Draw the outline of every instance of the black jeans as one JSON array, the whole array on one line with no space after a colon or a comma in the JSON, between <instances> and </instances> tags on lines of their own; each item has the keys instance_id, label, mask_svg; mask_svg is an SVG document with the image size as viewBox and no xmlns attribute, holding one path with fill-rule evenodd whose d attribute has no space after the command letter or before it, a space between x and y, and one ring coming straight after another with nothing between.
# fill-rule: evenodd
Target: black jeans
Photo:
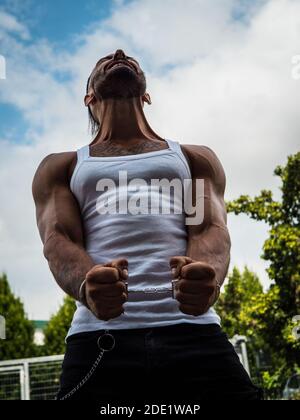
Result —
<instances>
[{"instance_id":1,"label":"black jeans","mask_svg":"<svg viewBox=\"0 0 300 420\"><path fill-rule=\"evenodd\" d=\"M115 338L115 347L112 351L104 353L103 357L98 367L86 384L68 399L118 403L122 401L127 403L134 402L174 402L179 403L189 401L195 403L210 400L262 400L262 390L254 386L240 362L235 350L219 326L215 324L205 325L183 323L177 325L153 328L118 330L109 330ZM82 333L70 336L67 340L67 346L61 378L61 387L56 399L60 399L79 383L91 368L99 353L97 341L104 330L99 331Z\"/></svg>"}]
</instances>

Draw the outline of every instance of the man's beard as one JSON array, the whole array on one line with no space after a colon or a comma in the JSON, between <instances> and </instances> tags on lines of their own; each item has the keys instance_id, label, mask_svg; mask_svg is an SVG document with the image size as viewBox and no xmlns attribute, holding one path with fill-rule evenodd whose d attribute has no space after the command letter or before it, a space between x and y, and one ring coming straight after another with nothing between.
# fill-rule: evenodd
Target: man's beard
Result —
<instances>
[{"instance_id":1,"label":"man's beard","mask_svg":"<svg viewBox=\"0 0 300 420\"><path fill-rule=\"evenodd\" d=\"M92 81L92 85L96 96L99 99L126 99L136 97L141 97L146 91L146 79L144 73L142 72L138 74L132 69L126 66L118 66L104 74L100 73L95 73Z\"/></svg>"}]
</instances>

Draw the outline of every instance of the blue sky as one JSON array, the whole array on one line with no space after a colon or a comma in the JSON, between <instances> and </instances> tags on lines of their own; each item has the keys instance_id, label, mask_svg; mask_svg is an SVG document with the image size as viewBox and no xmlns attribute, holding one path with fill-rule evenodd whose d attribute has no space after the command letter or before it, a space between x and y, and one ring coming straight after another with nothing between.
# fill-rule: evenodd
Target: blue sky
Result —
<instances>
[{"instance_id":1,"label":"blue sky","mask_svg":"<svg viewBox=\"0 0 300 420\"><path fill-rule=\"evenodd\" d=\"M88 31L96 25L100 25L102 20L108 17L116 6L115 2L111 0L91 0L83 1L61 0L12 0L0 2L0 10L14 14L27 26L30 33L30 39L24 41L24 46L34 45L35 41L44 39L51 44L57 53L66 50L71 51L75 49L79 41L77 37L80 33ZM0 140L4 136L13 142L21 142L26 143L31 140L23 137L26 132L26 121L20 111L12 104L6 104L3 100L0 104L0 113L2 121L0 127ZM55 78L61 82L69 76L62 72L53 72ZM9 72L10 64L9 57L7 57L7 69ZM131 0L128 0L121 3L126 4ZM1 38L0 40L0 55L1 53Z\"/></svg>"},{"instance_id":2,"label":"blue sky","mask_svg":"<svg viewBox=\"0 0 300 420\"><path fill-rule=\"evenodd\" d=\"M91 0L83 1L61 0L22 0L20 1L4 1L2 6L4 10L12 13L17 12L19 17L24 21L28 23L33 39L38 38L45 38L59 46L66 47L73 42L73 35L79 34L89 26L100 21L110 15L112 9L116 4L110 0Z\"/></svg>"},{"instance_id":3,"label":"blue sky","mask_svg":"<svg viewBox=\"0 0 300 420\"><path fill-rule=\"evenodd\" d=\"M12 105L5 104L1 103L0 106L1 123L0 128L0 138L5 136L7 138L12 142L20 143L27 142L24 139L24 132L26 129L26 122L23 118L22 112L21 112Z\"/></svg>"},{"instance_id":4,"label":"blue sky","mask_svg":"<svg viewBox=\"0 0 300 420\"><path fill-rule=\"evenodd\" d=\"M34 45L37 41L41 42L43 40L50 44L57 55L67 50L70 54L77 49L81 41L80 33L87 33L91 32L121 6L126 6L133 0L91 0L83 1L61 0L4 0L0 5L0 10L15 15L27 28L31 36L23 40L23 47L25 48ZM26 118L12 103L7 104L3 99L0 103L0 113L2 117L2 123L0 126L0 139L4 137L12 142L19 142L26 143L30 142L30 138L27 138L26 131L27 127ZM242 0L234 3L229 15L233 19L247 24L253 12L264 0ZM62 71L52 71L52 75L57 81L62 82L69 80L69 73ZM171 62L161 66L161 73L169 72L176 67L176 63ZM10 58L8 52L7 59L7 69L10 70ZM1 52L1 38L0 40L0 54Z\"/></svg>"},{"instance_id":5,"label":"blue sky","mask_svg":"<svg viewBox=\"0 0 300 420\"><path fill-rule=\"evenodd\" d=\"M297 113L300 103L300 83L291 78L291 58L300 52L300 2L292 0L129 0L90 0L86 1L54 0L0 0L0 52L7 60L7 79L0 82L0 271L6 271L14 291L24 300L26 310L32 318L46 318L57 309L63 295L53 280L42 254L42 248L35 221L35 211L31 196L31 184L37 165L49 153L73 150L89 142L87 111L82 103L87 78L99 57L120 47L140 61L145 72L152 105L145 108L145 114L152 128L163 137L190 144L204 144L213 149L223 164L227 178L226 199L236 198L241 194L257 195L263 188L270 189L279 197L278 182L273 175L274 167L286 161L286 157L299 149L300 126ZM266 263L260 259L262 246L267 234L266 226L251 221L246 217L229 216L228 221L232 242L231 268L234 264L242 268L245 264L258 273L266 287L269 283L265 271Z\"/></svg>"}]
</instances>

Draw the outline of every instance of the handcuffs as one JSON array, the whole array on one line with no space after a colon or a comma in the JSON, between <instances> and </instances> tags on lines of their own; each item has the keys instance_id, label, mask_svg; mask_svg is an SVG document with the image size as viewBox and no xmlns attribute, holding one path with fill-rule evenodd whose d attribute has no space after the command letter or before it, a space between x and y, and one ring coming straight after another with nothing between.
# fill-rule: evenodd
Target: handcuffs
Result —
<instances>
[{"instance_id":1,"label":"handcuffs","mask_svg":"<svg viewBox=\"0 0 300 420\"><path fill-rule=\"evenodd\" d=\"M178 278L171 281L171 287L152 287L141 289L134 289L128 290L128 282L124 282L126 289L126 294L133 293L139 293L150 294L171 292L173 297L171 298L176 299L175 295L176 287L176 283L180 282L181 277ZM82 283L79 290L79 301L88 307L88 304L86 298L85 290L86 282L86 278ZM216 295L214 300L214 304L218 299L220 294L221 285L217 280L216 282Z\"/></svg>"}]
</instances>

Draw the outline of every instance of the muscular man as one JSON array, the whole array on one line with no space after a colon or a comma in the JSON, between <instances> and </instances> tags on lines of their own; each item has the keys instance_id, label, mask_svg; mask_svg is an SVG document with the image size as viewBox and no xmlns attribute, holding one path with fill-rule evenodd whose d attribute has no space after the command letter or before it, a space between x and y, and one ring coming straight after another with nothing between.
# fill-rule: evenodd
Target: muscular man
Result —
<instances>
[{"instance_id":1,"label":"muscular man","mask_svg":"<svg viewBox=\"0 0 300 420\"><path fill-rule=\"evenodd\" d=\"M36 206L37 222L49 266L59 286L77 302L77 308L66 340L67 344L58 399L88 399L98 401L140 400L144 399L182 401L188 398L196 402L212 399L259 399L259 390L251 382L227 338L220 328L220 320L213 307L227 272L230 258L230 239L226 225L226 212L224 203L225 175L221 164L214 152L205 146L181 145L177 142L162 138L153 131L146 119L143 110L144 103L152 104L146 89L145 76L137 61L119 49L114 53L100 59L89 77L84 101L88 109L95 138L92 143L76 151L49 155L40 164L33 181L33 194ZM148 184L153 180L189 180L192 184L193 202L197 207L196 180L204 180L203 208L204 213L200 223L186 225L185 212L149 212L144 200ZM137 204L135 193L140 192L140 211L120 211L126 198L130 205ZM98 338L112 339L96 368L91 370L101 348L108 344ZM120 173L127 176L127 185L120 183ZM117 200L109 187L114 185L118 193ZM166 200L159 188L153 193ZM118 211L109 211L118 201ZM137 189L136 179L143 181ZM103 188L104 179L108 186Z\"/></svg>"}]
</instances>

